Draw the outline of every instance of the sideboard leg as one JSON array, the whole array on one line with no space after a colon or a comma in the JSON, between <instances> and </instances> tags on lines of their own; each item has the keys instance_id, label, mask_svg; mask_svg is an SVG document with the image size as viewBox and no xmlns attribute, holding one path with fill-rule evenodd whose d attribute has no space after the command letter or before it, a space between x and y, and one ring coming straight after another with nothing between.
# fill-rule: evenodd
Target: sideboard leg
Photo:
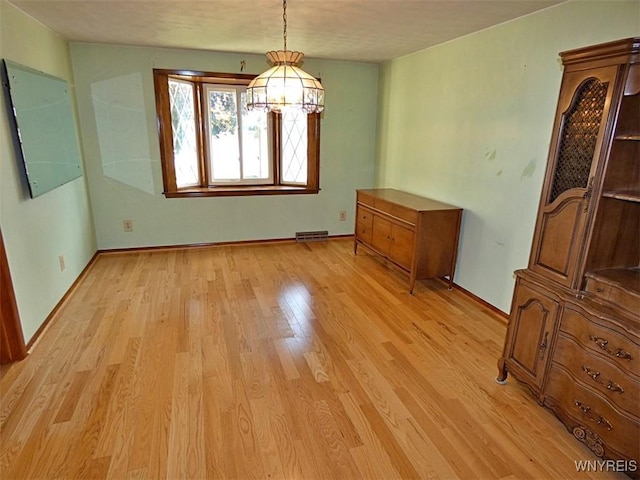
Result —
<instances>
[{"instance_id":1,"label":"sideboard leg","mask_svg":"<svg viewBox=\"0 0 640 480\"><path fill-rule=\"evenodd\" d=\"M415 284L415 280L416 280L414 271L411 271L409 277L409 292L412 296L413 294Z\"/></svg>"},{"instance_id":2,"label":"sideboard leg","mask_svg":"<svg viewBox=\"0 0 640 480\"><path fill-rule=\"evenodd\" d=\"M503 385L507 383L507 370L504 359L502 356L498 361L498 375L495 379L496 383Z\"/></svg>"}]
</instances>

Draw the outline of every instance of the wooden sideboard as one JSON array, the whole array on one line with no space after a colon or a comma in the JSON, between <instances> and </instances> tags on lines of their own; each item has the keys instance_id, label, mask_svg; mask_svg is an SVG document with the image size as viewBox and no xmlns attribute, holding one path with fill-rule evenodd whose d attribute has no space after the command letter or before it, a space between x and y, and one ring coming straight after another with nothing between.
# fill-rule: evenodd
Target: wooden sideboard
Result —
<instances>
[{"instance_id":1,"label":"wooden sideboard","mask_svg":"<svg viewBox=\"0 0 640 480\"><path fill-rule=\"evenodd\" d=\"M415 280L448 276L450 289L453 283L462 213L462 209L442 202L392 189L357 190L355 231L354 242L354 254L357 254L358 245L363 245L409 274L409 292L413 293Z\"/></svg>"}]
</instances>

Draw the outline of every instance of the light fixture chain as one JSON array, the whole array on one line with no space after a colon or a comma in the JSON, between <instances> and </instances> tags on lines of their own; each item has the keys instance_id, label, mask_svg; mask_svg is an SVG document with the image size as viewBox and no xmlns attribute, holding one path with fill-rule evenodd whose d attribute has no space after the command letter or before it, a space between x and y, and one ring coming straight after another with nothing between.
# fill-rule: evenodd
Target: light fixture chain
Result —
<instances>
[{"instance_id":1,"label":"light fixture chain","mask_svg":"<svg viewBox=\"0 0 640 480\"><path fill-rule=\"evenodd\" d=\"M286 11L287 5L287 1L283 0L283 21L284 27L283 31L284 45L284 51L287 51L287 15Z\"/></svg>"}]
</instances>

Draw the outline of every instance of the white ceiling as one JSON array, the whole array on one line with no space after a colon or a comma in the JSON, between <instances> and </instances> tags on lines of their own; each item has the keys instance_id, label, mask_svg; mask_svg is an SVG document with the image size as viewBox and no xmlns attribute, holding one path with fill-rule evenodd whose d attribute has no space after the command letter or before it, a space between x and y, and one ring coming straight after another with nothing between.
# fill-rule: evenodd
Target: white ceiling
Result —
<instances>
[{"instance_id":1,"label":"white ceiling","mask_svg":"<svg viewBox=\"0 0 640 480\"><path fill-rule=\"evenodd\" d=\"M71 41L146 46L172 47L229 52L262 54L269 50L282 49L282 0L8 0L15 6ZM304 52L307 57L366 62L380 62L415 52L560 3L566 0L287 0L288 48Z\"/></svg>"}]
</instances>

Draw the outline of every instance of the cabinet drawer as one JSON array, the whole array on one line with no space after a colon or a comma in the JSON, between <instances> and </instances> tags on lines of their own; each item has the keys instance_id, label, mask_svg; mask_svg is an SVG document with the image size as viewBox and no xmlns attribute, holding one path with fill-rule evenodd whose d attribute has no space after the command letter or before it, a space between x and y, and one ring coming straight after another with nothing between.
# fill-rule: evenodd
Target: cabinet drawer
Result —
<instances>
[{"instance_id":1,"label":"cabinet drawer","mask_svg":"<svg viewBox=\"0 0 640 480\"><path fill-rule=\"evenodd\" d=\"M601 396L593 391L577 384L575 379L563 368L553 365L550 372L546 395L554 400L556 405L569 417L583 427L596 433L608 447L621 454L632 459L638 459L638 438L640 438L640 426L637 418L627 416L619 412Z\"/></svg>"},{"instance_id":2,"label":"cabinet drawer","mask_svg":"<svg viewBox=\"0 0 640 480\"><path fill-rule=\"evenodd\" d=\"M371 243L372 237L373 214L371 211L364 208L359 205L357 209L356 230L356 237L369 245Z\"/></svg>"},{"instance_id":3,"label":"cabinet drawer","mask_svg":"<svg viewBox=\"0 0 640 480\"><path fill-rule=\"evenodd\" d=\"M640 350L640 339L629 332L620 332L615 325L603 323L596 323L582 314L569 308L565 307L563 313L560 327L561 331L575 338L577 342L583 345L590 350L601 354L624 370L633 372L636 376L640 376L638 354ZM605 320L597 318L598 322L606 322Z\"/></svg>"},{"instance_id":4,"label":"cabinet drawer","mask_svg":"<svg viewBox=\"0 0 640 480\"><path fill-rule=\"evenodd\" d=\"M639 283L637 269L620 269L619 272L624 272L626 277L625 280L629 279L627 287L633 288L625 288L625 285L604 276L592 273L586 275L586 283L585 290L596 297L609 302L630 312L637 312L640 305L640 296L638 292ZM609 270L610 273L615 270Z\"/></svg>"},{"instance_id":5,"label":"cabinet drawer","mask_svg":"<svg viewBox=\"0 0 640 480\"><path fill-rule=\"evenodd\" d=\"M564 366L577 379L599 392L615 405L633 415L639 416L640 396L640 387L637 379L630 376L600 355L587 351L568 337L560 334L555 350L553 361Z\"/></svg>"},{"instance_id":6,"label":"cabinet drawer","mask_svg":"<svg viewBox=\"0 0 640 480\"><path fill-rule=\"evenodd\" d=\"M365 208L358 206L357 211L357 224L370 229L372 226L373 220L373 216L374 216L373 212Z\"/></svg>"},{"instance_id":7,"label":"cabinet drawer","mask_svg":"<svg viewBox=\"0 0 640 480\"><path fill-rule=\"evenodd\" d=\"M376 197L375 202L375 208L388 214L392 216L403 220L415 225L417 220L417 212L406 207L389 202Z\"/></svg>"},{"instance_id":8,"label":"cabinet drawer","mask_svg":"<svg viewBox=\"0 0 640 480\"><path fill-rule=\"evenodd\" d=\"M608 300L610 291L610 285L603 282L597 279L598 278L587 277L587 281L585 289L588 292L604 300Z\"/></svg>"},{"instance_id":9,"label":"cabinet drawer","mask_svg":"<svg viewBox=\"0 0 640 480\"><path fill-rule=\"evenodd\" d=\"M640 296L637 294L631 291L619 288L612 287L609 294L608 300L612 303L619 306L624 309L630 312L638 312L640 304Z\"/></svg>"},{"instance_id":10,"label":"cabinet drawer","mask_svg":"<svg viewBox=\"0 0 640 480\"><path fill-rule=\"evenodd\" d=\"M361 191L357 191L357 202L373 207L374 205L374 197Z\"/></svg>"}]
</instances>

